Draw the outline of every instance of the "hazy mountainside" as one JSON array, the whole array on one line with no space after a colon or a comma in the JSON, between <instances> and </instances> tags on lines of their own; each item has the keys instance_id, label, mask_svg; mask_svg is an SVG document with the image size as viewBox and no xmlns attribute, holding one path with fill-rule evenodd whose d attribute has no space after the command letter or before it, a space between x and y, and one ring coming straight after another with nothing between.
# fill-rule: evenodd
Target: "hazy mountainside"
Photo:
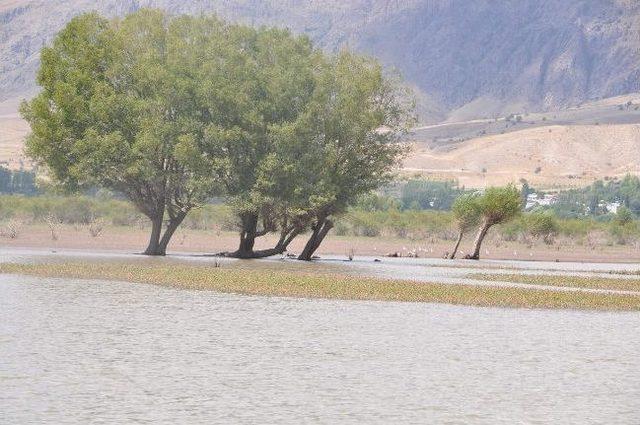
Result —
<instances>
[{"instance_id":1,"label":"hazy mountainside","mask_svg":"<svg viewBox=\"0 0 640 425\"><path fill-rule=\"evenodd\" d=\"M640 67L640 0L195 0L0 0L0 163L15 168L30 164L21 149L28 126L17 114L18 99L31 96L37 89L34 81L41 48L76 14L93 10L109 16L120 16L143 7L160 7L172 13L214 13L237 22L286 26L299 33L306 33L328 51L345 46L374 55L388 65L398 68L416 90L421 118L425 125L413 132L414 150L405 163L405 171L442 179L454 179L471 188L526 179L543 187L588 185L596 178L640 174Z\"/></svg>"},{"instance_id":2,"label":"hazy mountainside","mask_svg":"<svg viewBox=\"0 0 640 425\"><path fill-rule=\"evenodd\" d=\"M294 31L307 33L323 47L333 51L343 45L377 56L387 64L397 67L417 90L424 121L436 121L450 115L456 119L565 107L588 100L640 91L640 5L634 0L281 0L156 0L106 0L98 2L83 0L0 0L0 100L27 96L35 91L34 77L40 48L73 16L84 11L95 10L108 15L122 15L142 7L159 7L174 13L214 12L232 20L256 24L272 24L290 27Z\"/></svg>"},{"instance_id":3,"label":"hazy mountainside","mask_svg":"<svg viewBox=\"0 0 640 425\"><path fill-rule=\"evenodd\" d=\"M592 125L552 125L541 127L532 127L507 133L483 136L459 143L453 149L446 151L431 148L421 143L415 144L413 153L404 162L404 171L412 174L416 173L439 180L455 180L465 187L485 187L489 185L503 185L525 179L534 186L545 189L563 187L585 187L597 179L617 177L621 178L628 174L640 174L640 126L636 124Z\"/></svg>"}]
</instances>

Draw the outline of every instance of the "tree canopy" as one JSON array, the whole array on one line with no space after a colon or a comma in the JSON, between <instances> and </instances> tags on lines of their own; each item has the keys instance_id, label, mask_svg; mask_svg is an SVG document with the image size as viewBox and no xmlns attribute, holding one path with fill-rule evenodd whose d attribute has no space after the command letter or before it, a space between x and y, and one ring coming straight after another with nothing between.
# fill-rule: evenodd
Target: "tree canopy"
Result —
<instances>
[{"instance_id":1,"label":"tree canopy","mask_svg":"<svg viewBox=\"0 0 640 425\"><path fill-rule=\"evenodd\" d=\"M474 245L473 252L470 256L471 259L479 259L481 247L483 241L488 231L492 226L503 223L513 219L520 214L523 206L520 191L513 185L509 185L504 187L491 187L486 189L483 195L478 198L478 206L480 213L480 225Z\"/></svg>"},{"instance_id":2,"label":"tree canopy","mask_svg":"<svg viewBox=\"0 0 640 425\"><path fill-rule=\"evenodd\" d=\"M296 174L302 175L307 183L302 208L312 230L311 236L299 258L308 261L333 225L331 217L341 214L361 196L389 181L406 149L398 141L413 122L411 96L394 78L386 77L380 65L374 60L347 52L343 52L327 62L321 74L309 109L290 129L284 140L300 148L287 150L292 153L299 152L297 161L292 158L297 168Z\"/></svg>"},{"instance_id":3,"label":"tree canopy","mask_svg":"<svg viewBox=\"0 0 640 425\"><path fill-rule=\"evenodd\" d=\"M470 231L479 224L482 213L480 198L476 193L460 195L454 202L452 206L453 221L458 231L458 237L453 250L449 256L450 259L454 259L463 237L465 233Z\"/></svg>"},{"instance_id":4,"label":"tree canopy","mask_svg":"<svg viewBox=\"0 0 640 425\"><path fill-rule=\"evenodd\" d=\"M192 166L193 147L204 137L206 128L219 118L210 109L210 98L201 92L203 80L212 80L205 69L222 58L225 52L218 47L224 43L227 27L215 18L169 17L157 10L143 10L120 20L109 21L95 14L87 14L73 19L58 35L51 46L43 49L38 81L43 89L35 99L22 105L22 114L31 124L32 132L27 141L27 150L32 157L46 164L56 180L71 189L92 185L105 187L125 195L153 224L147 254L162 255L173 233L190 209L196 207L217 189L214 179L201 168ZM168 218L167 228L161 236L165 214Z\"/></svg>"},{"instance_id":5,"label":"tree canopy","mask_svg":"<svg viewBox=\"0 0 640 425\"><path fill-rule=\"evenodd\" d=\"M346 52L331 56L315 48L307 37L293 35L287 30L228 24L214 17L169 16L159 10L143 9L122 19L108 20L94 13L75 17L42 52L38 81L43 90L32 100L22 105L21 112L33 129L27 141L28 154L47 167L53 180L69 190L98 186L123 194L153 223L147 254L164 255L171 236L188 213L214 195L224 196L237 214L240 231L240 248L229 255L251 257L283 252L294 237L311 227L314 232L311 254L331 227L331 216L341 213L361 195L388 181L404 150L398 140L411 121L412 102L397 78L389 77L375 60ZM281 238L274 249L255 252L255 239L269 232L280 232Z\"/></svg>"}]
</instances>

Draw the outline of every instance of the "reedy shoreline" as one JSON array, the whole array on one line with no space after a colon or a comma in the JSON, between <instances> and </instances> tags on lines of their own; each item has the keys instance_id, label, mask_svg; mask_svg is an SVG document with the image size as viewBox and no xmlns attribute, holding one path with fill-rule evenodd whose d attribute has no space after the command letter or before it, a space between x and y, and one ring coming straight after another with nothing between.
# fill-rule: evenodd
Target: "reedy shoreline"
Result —
<instances>
[{"instance_id":1,"label":"reedy shoreline","mask_svg":"<svg viewBox=\"0 0 640 425\"><path fill-rule=\"evenodd\" d=\"M149 284L192 290L209 290L218 292L260 296L349 300L417 302L488 307L626 311L640 311L640 296L631 295L534 289L512 287L460 285L392 280L364 277L356 277L337 274L270 270L252 270L229 267L213 267L209 265L187 265L179 264L163 265L126 262L65 262L61 263L19 264L0 264L0 273L42 277L118 281Z\"/></svg>"}]
</instances>

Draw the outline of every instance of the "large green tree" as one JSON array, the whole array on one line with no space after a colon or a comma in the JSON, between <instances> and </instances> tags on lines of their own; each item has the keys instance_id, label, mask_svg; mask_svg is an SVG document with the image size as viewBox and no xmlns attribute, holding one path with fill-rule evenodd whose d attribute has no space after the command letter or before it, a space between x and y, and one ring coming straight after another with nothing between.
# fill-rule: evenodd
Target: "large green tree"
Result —
<instances>
[{"instance_id":1,"label":"large green tree","mask_svg":"<svg viewBox=\"0 0 640 425\"><path fill-rule=\"evenodd\" d=\"M283 251L295 235L288 232L291 215L287 206L292 203L293 183L298 187L306 183L294 177L291 161L283 161L283 132L307 110L316 84L316 69L322 61L322 54L314 48L308 38L292 36L287 30L262 28L258 29L237 26L230 35L230 42L241 47L237 56L225 72L229 91L225 101L222 122L207 128L202 151L211 163L211 169L224 185L229 203L237 214L240 231L240 242L237 250L225 255L242 258L252 258L272 255ZM281 240L274 248L265 250L254 250L256 240L260 237L279 230L283 231ZM277 197L270 196L274 191L279 193Z\"/></svg>"},{"instance_id":2,"label":"large green tree","mask_svg":"<svg viewBox=\"0 0 640 425\"><path fill-rule=\"evenodd\" d=\"M363 195L381 186L390 180L406 149L399 141L414 121L413 102L409 91L393 76L386 75L379 63L372 59L344 51L329 60L319 77L313 100L308 111L297 123L293 135L303 146L304 155L297 155L304 160L297 165L304 168L297 173L305 176L307 183L305 188L307 203L303 209L311 234L298 259L311 260L315 252L333 226L333 218L343 213Z\"/></svg>"},{"instance_id":3,"label":"large green tree","mask_svg":"<svg viewBox=\"0 0 640 425\"><path fill-rule=\"evenodd\" d=\"M152 229L146 255L164 255L172 235L191 209L201 204L217 187L208 170L193 157L200 154L199 147L208 129L219 122L218 109L230 90L218 71L217 64L227 62L230 49L227 35L231 30L216 18L169 17L158 10L141 10L121 20L107 20L95 14L86 14L75 18L59 33L50 47L43 47L38 82L43 89L32 101L22 104L21 112L33 130L27 140L27 151L34 158L47 166L53 179L69 189L76 189L85 186L101 186L125 195L151 221Z\"/></svg>"}]
</instances>

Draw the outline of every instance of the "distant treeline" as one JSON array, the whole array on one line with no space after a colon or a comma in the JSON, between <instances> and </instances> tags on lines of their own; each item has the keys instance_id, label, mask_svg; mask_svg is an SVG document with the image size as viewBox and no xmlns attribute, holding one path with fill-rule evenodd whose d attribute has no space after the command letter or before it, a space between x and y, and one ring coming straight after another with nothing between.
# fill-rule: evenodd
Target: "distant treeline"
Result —
<instances>
[{"instance_id":1,"label":"distant treeline","mask_svg":"<svg viewBox=\"0 0 640 425\"><path fill-rule=\"evenodd\" d=\"M52 219L59 223L70 225L89 225L97 220L106 225L144 228L148 227L148 219L128 202L110 197L103 193L96 196L62 196L44 195L32 197L17 195L0 195L0 230L9 223L16 225L43 224ZM607 245L629 245L640 242L640 222L620 214L607 221L589 217L573 218L560 218L548 212L527 212L509 223L498 226L494 237L497 241L529 243L538 240L548 244ZM400 238L428 243L433 240L455 241L456 232L453 214L449 211L422 210L390 208L371 210L372 200L386 198L369 196L335 222L335 234L340 236ZM205 231L236 231L239 225L231 207L221 204L207 204L188 215L183 224L183 228Z\"/></svg>"},{"instance_id":2,"label":"distant treeline","mask_svg":"<svg viewBox=\"0 0 640 425\"><path fill-rule=\"evenodd\" d=\"M576 218L591 217L602 220L611 219L615 214L609 210L613 207L627 209L634 217L640 217L640 180L638 176L627 175L623 179L605 180L599 180L584 188L558 191L554 202L546 206L534 207L533 212L551 211L561 218ZM466 193L472 193L476 191L459 187L455 181L436 181L419 178L413 178L406 181L396 182L382 190L377 194L371 194L361 197L356 209L367 211L410 210L418 211L423 210L450 211L455 200L460 196ZM522 185L523 205L527 196L532 193L545 193L530 187L525 181Z\"/></svg>"},{"instance_id":3,"label":"distant treeline","mask_svg":"<svg viewBox=\"0 0 640 425\"><path fill-rule=\"evenodd\" d=\"M35 173L33 171L17 170L10 170L0 165L0 193L5 194L13 194L34 195L38 194L38 190L36 183Z\"/></svg>"},{"instance_id":4,"label":"distant treeline","mask_svg":"<svg viewBox=\"0 0 640 425\"><path fill-rule=\"evenodd\" d=\"M611 215L607 206L613 204L619 204L620 207L626 209L636 217L640 217L640 178L637 176L628 175L620 180L613 180L605 181L599 180L587 187L579 189L563 191L558 194L558 200L550 207L559 217L568 218L575 218L587 216L598 217L606 217Z\"/></svg>"}]
</instances>

